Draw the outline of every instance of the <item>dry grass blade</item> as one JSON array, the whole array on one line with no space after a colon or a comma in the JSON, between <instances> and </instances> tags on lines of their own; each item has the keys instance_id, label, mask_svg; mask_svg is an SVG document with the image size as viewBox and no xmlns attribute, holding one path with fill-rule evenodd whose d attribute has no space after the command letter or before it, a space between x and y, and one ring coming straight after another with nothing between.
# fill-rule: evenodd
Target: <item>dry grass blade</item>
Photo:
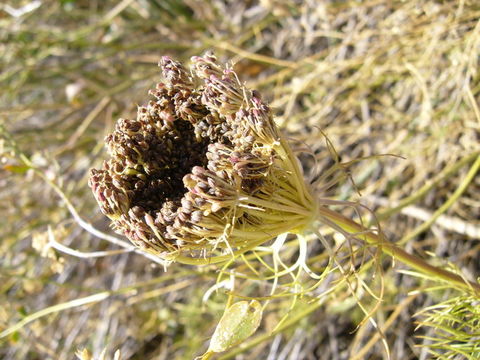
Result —
<instances>
[{"instance_id":1,"label":"dry grass blade","mask_svg":"<svg viewBox=\"0 0 480 360\"><path fill-rule=\"evenodd\" d=\"M264 313L259 335L223 356L230 359L241 353L244 359L349 359L361 349L367 358L386 358L382 344L368 342L381 334L367 322L357 333L353 344L351 334L364 319L344 280L330 269L329 254L315 236L309 241L306 266L313 273L325 275L324 285L313 281L298 291L294 307L288 289L304 280L297 276L298 265L292 259L304 250L287 237L278 256L262 248L243 255L247 262L238 267L239 286L211 291L203 302L204 293L233 274L224 269L215 274L209 266L197 271L185 266L165 268L134 252L93 258L90 254L110 255L130 245L112 234L87 186L87 169L101 165L104 136L112 131L117 117L132 118L145 99L146 90L161 79L156 65L163 54L184 61L213 47L221 62L233 57L234 69L249 88L257 87L274 109L277 120L287 135L298 140L298 157L308 179L326 181L322 198L357 201L357 189L349 181L350 175L368 205L379 212L383 232L394 242L404 239L405 249L435 264L456 263L471 280L480 274L478 239L442 223L450 218L477 230L480 226L480 178L476 172L480 150L480 89L478 68L480 64L480 9L476 1L428 0L420 2L384 1L229 1L155 0L91 1L19 0L0 4L0 120L5 129L0 138L0 234L0 304L0 357L7 360L48 358L71 359L79 348L86 358L116 358L107 351L119 348L122 359L191 359L203 352L228 299L236 294L271 294L274 268L263 265L274 259L289 279L275 284L279 293ZM369 292L380 292L373 276L380 265L384 284L383 299L374 319L384 333L392 358L404 359L421 357L425 350L405 344L431 343L436 357L454 353L455 348L440 347L453 336L464 340L453 321L469 322L452 303L446 303L447 312L431 307L425 324L444 329L436 334L427 326L415 330L410 317L418 310L454 296L449 289L437 288L435 293L423 293L429 277L411 277L391 269L390 263L354 241L348 244L343 237L327 232L323 235L343 264L352 263L346 272L360 301L370 310L376 302ZM43 251L31 243L47 238L51 230L58 248L85 258L70 257L50 247ZM336 163L351 164L342 176L321 172ZM474 354L472 344L463 340L457 348L463 354ZM429 221L406 210L412 207L432 216ZM352 206L344 214L358 219L358 207ZM374 222L369 213L360 212L365 223ZM338 158L331 159L331 143L337 148ZM415 300L405 301L408 292L415 292ZM404 157L374 157L379 154L394 154ZM461 300L475 308L475 301ZM122 289L130 289L128 300Z\"/></svg>"}]
</instances>

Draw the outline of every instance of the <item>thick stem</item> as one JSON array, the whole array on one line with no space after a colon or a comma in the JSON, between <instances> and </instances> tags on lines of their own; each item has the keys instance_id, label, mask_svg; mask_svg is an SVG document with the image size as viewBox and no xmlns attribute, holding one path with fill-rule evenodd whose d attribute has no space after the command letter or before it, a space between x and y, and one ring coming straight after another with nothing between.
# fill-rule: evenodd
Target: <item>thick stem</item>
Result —
<instances>
[{"instance_id":1,"label":"thick stem","mask_svg":"<svg viewBox=\"0 0 480 360\"><path fill-rule=\"evenodd\" d=\"M465 290L474 292L480 298L480 284L469 281L454 273L431 265L424 260L408 253L399 247L380 236L370 231L359 224L325 207L318 208L318 214L322 217L326 218L337 225L344 230L353 234L359 234L358 238L364 240L370 244L379 247L380 250L414 269L423 273L434 277L437 279L442 280Z\"/></svg>"}]
</instances>

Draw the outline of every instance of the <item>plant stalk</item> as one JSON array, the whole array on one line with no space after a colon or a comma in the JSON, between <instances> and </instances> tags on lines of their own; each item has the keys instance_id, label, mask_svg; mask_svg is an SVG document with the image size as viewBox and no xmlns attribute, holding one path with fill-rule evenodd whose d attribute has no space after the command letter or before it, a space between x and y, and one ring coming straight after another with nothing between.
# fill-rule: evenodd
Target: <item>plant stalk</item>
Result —
<instances>
[{"instance_id":1,"label":"plant stalk","mask_svg":"<svg viewBox=\"0 0 480 360\"><path fill-rule=\"evenodd\" d=\"M472 292L480 298L480 284L478 283L469 281L454 273L432 265L422 259L407 252L393 243L389 242L382 236L372 232L365 228L361 225L347 218L340 214L325 207L321 207L317 210L319 215L333 222L341 228L346 231L353 234L362 234L357 237L372 245L378 247L381 251L399 261L418 271L431 276L439 280L445 281L459 288Z\"/></svg>"}]
</instances>

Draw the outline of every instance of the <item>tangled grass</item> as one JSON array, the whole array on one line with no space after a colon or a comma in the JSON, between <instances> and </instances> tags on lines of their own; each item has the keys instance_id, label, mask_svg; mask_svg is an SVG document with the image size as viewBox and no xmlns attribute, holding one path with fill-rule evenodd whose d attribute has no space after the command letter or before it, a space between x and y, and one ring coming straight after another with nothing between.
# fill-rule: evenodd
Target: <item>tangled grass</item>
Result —
<instances>
[{"instance_id":1,"label":"tangled grass","mask_svg":"<svg viewBox=\"0 0 480 360\"><path fill-rule=\"evenodd\" d=\"M2 87L0 98L2 168L0 172L1 289L0 294L0 356L6 359L70 359L78 349L88 348L97 359L106 346L111 359L115 350L120 348L123 359L189 359L204 352L229 295L270 293L269 281L245 281L232 290L228 274L213 267L163 266L112 234L87 186L88 168L99 166L104 157L103 140L118 117L133 118L146 93L159 78L158 59L165 54L183 60L212 48L223 61L231 58L236 70L251 88L258 88L274 108L277 122L294 142L306 176L314 184L335 161L341 162L350 177L322 179L320 198L360 201L374 210L387 238L437 265L458 268L471 280L479 276L480 200L480 177L476 174L480 152L479 67L480 37L480 7L474 0L409 2L269 1L235 2L212 0L201 3L187 0L45 1L17 1L0 5L0 80ZM219 358L232 358L240 353L247 359L342 359L387 358L387 347L392 359L427 358L432 350L440 356L451 354L440 344L448 336L432 333L428 324L446 324L438 317L418 318L427 325L416 331L412 316L425 307L438 314L435 304L445 303L458 314L462 312L446 301L459 295L444 286L425 293L432 284L426 277L412 277L397 264L368 251L365 257L339 253L356 266L349 270L350 287L336 277L294 300L282 295L272 300L257 335ZM319 242L309 238L309 267L321 271L326 267L328 255ZM298 248L286 238L285 256L298 254ZM322 232L330 243L341 244L341 236ZM358 207L342 209L345 214L358 219ZM246 266L237 268L240 275L257 271ZM363 318L373 310L376 327ZM362 212L363 223L375 222L368 212ZM330 188L328 179L338 184Z\"/></svg>"}]
</instances>

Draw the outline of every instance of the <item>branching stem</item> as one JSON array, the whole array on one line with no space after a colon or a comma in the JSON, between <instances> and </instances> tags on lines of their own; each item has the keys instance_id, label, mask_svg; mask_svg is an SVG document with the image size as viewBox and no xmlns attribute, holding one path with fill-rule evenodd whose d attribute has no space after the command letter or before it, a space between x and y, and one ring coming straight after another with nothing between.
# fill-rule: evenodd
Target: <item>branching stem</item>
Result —
<instances>
[{"instance_id":1,"label":"branching stem","mask_svg":"<svg viewBox=\"0 0 480 360\"><path fill-rule=\"evenodd\" d=\"M480 297L480 284L469 281L454 273L432 265L420 258L408 253L396 245L388 241L383 237L365 228L359 224L347 218L340 214L325 207L318 208L318 214L322 217L326 218L347 232L354 234L361 234L358 238L367 242L368 244L379 247L380 250L386 254L416 270L440 280L445 281L455 286L473 293Z\"/></svg>"}]
</instances>

